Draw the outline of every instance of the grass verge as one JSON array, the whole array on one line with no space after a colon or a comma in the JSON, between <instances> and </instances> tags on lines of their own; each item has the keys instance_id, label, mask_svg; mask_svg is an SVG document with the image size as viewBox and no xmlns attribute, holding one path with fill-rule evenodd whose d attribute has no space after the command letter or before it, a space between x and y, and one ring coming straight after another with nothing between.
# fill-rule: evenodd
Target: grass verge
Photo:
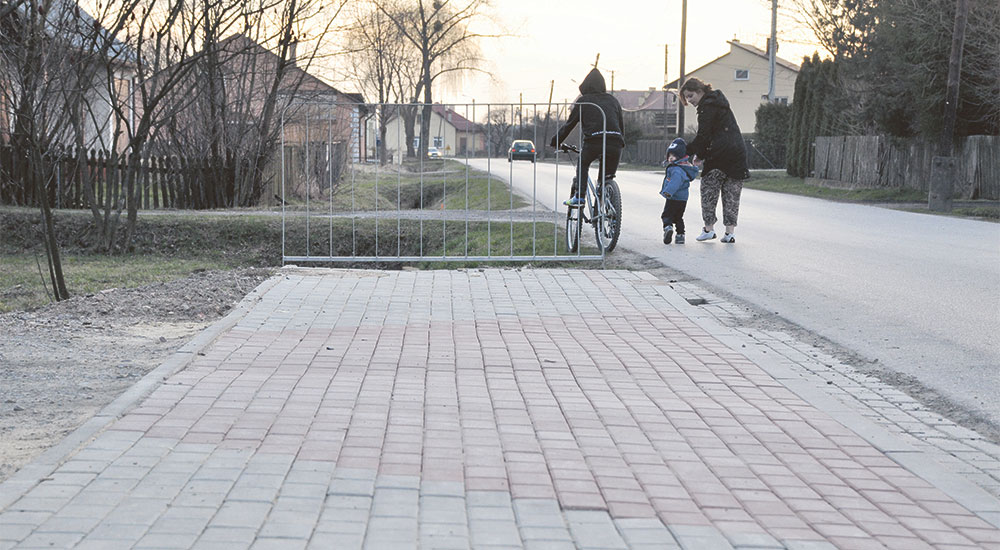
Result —
<instances>
[{"instance_id":1,"label":"grass verge","mask_svg":"<svg viewBox=\"0 0 1000 550\"><path fill-rule=\"evenodd\" d=\"M807 184L803 178L792 177L782 173L766 172L752 172L751 178L745 184L746 188L820 198L830 200L850 202L877 203L914 212L946 215L990 221L1000 221L1000 205L995 201L956 201L953 210L947 213L931 212L927 205L927 192L910 189L848 189L830 188Z\"/></svg>"},{"instance_id":2,"label":"grass verge","mask_svg":"<svg viewBox=\"0 0 1000 550\"><path fill-rule=\"evenodd\" d=\"M825 199L858 202L918 202L926 199L926 193L917 190L907 189L844 189L824 187L807 184L804 179L783 174L759 173L752 173L750 179L745 182L744 187L751 189L793 194Z\"/></svg>"},{"instance_id":3,"label":"grass verge","mask_svg":"<svg viewBox=\"0 0 1000 550\"><path fill-rule=\"evenodd\" d=\"M282 258L281 218L273 215L189 213L140 215L132 252L109 256L98 252L89 246L92 231L90 213L79 211L57 211L55 218L65 278L71 296L95 293L108 288L127 288L178 279L198 270L280 266ZM534 255L567 254L561 228L549 223L469 222L467 235L465 221L432 221L402 220L397 231L396 221L380 220L377 246L375 240L374 219L360 219L354 227L350 218L310 223L307 241L305 218L288 217L285 238L286 256L329 255L332 241L334 255L380 256L386 259L378 263L309 263L328 266L399 269L404 263L392 261L392 256L428 255ZM40 242L40 217L35 209L2 208L0 218L0 312L35 308L49 303L45 252ZM477 262L422 262L420 268L454 268L478 266ZM584 234L585 254L596 253L592 233ZM524 265L500 259L490 265ZM574 263L569 257L563 266Z\"/></svg>"},{"instance_id":4,"label":"grass verge","mask_svg":"<svg viewBox=\"0 0 1000 550\"><path fill-rule=\"evenodd\" d=\"M414 173L394 165L382 167L360 165L349 171L334 189L332 196L321 185L318 195L315 191L308 201L310 210L322 211L329 210L336 212L409 209L419 208L428 209L455 209L504 210L520 208L527 203L511 192L503 180L472 169L459 162L449 160L445 161L429 161L422 168L426 171ZM302 180L290 176L286 183L286 203L297 210L307 206Z\"/></svg>"}]
</instances>

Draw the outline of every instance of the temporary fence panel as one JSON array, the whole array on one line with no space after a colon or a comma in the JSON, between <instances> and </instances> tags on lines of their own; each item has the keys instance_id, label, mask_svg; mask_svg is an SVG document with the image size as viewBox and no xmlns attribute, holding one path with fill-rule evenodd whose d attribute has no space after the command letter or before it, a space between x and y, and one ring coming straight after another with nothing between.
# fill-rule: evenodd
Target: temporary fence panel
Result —
<instances>
[{"instance_id":1,"label":"temporary fence panel","mask_svg":"<svg viewBox=\"0 0 1000 550\"><path fill-rule=\"evenodd\" d=\"M280 187L283 263L328 262L486 262L603 261L604 255L585 224L582 249L571 253L566 246L566 207L561 202L568 197L575 169L566 155L545 147L571 111L571 103L465 104L334 104L301 108L282 114ZM518 158L524 154L511 148L515 140L530 140L535 147L529 176ZM578 124L567 141L582 142L582 129ZM597 178L595 162L591 175Z\"/></svg>"}]
</instances>

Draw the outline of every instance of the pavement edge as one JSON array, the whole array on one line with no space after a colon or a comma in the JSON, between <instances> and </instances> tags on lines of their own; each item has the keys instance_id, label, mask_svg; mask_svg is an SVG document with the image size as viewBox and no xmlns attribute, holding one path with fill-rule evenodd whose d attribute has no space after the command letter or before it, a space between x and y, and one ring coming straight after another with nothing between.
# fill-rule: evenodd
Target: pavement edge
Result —
<instances>
[{"instance_id":1,"label":"pavement edge","mask_svg":"<svg viewBox=\"0 0 1000 550\"><path fill-rule=\"evenodd\" d=\"M95 438L119 417L149 394L167 378L186 367L200 351L212 344L220 335L234 326L247 314L266 292L285 276L280 269L252 290L225 316L203 329L151 371L59 442L33 459L0 484L0 513L6 509L34 486L40 483L76 452Z\"/></svg>"},{"instance_id":2,"label":"pavement edge","mask_svg":"<svg viewBox=\"0 0 1000 550\"><path fill-rule=\"evenodd\" d=\"M667 291L663 288L657 288L657 292L674 307L696 324L732 350L745 356L787 387L791 391L867 441L910 472L930 483L988 523L1000 529L1000 502L987 491L956 473L950 471L934 459L933 453L919 449L906 440L904 436L893 433L843 404L821 387L795 372L778 357L769 354L755 346L751 346L742 334L724 325L709 313L702 311L678 293L672 285L666 284Z\"/></svg>"}]
</instances>

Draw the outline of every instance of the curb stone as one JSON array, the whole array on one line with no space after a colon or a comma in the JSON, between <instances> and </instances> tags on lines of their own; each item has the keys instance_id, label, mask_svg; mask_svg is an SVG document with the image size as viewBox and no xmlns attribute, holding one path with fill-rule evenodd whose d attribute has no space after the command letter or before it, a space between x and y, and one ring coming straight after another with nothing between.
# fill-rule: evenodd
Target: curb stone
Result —
<instances>
[{"instance_id":1,"label":"curb stone","mask_svg":"<svg viewBox=\"0 0 1000 550\"><path fill-rule=\"evenodd\" d=\"M0 484L0 511L4 510L24 494L44 480L64 462L87 444L91 442L113 422L151 393L164 380L187 366L199 352L213 343L217 337L238 323L252 308L255 303L283 276L277 272L252 290L225 316L199 332L156 367L83 424L77 428L55 445L33 459Z\"/></svg>"},{"instance_id":2,"label":"curb stone","mask_svg":"<svg viewBox=\"0 0 1000 550\"><path fill-rule=\"evenodd\" d=\"M732 327L726 326L714 315L692 304L683 294L692 293L689 287L682 293L669 284L663 284L671 287L671 291L664 292L657 288L657 293L691 320L736 352L744 355L804 400L824 412L867 441L901 466L930 483L987 522L1000 529L1000 501L986 490L960 474L949 471L942 465L943 451L933 446L917 447L911 440L916 439L913 435L893 432L843 402L825 385L821 386L790 365L795 363L775 354L769 354L761 347L767 346Z\"/></svg>"}]
</instances>

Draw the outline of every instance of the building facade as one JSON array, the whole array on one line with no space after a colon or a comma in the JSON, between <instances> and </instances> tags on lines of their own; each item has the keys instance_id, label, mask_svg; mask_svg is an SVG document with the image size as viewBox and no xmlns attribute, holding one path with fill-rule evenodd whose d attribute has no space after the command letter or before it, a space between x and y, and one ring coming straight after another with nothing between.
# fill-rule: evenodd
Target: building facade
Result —
<instances>
[{"instance_id":1,"label":"building facade","mask_svg":"<svg viewBox=\"0 0 1000 550\"><path fill-rule=\"evenodd\" d=\"M756 111L760 104L766 101L769 89L769 59L767 51L733 40L728 42L730 49L728 53L686 74L685 79L695 77L711 85L714 89L721 90L728 100L743 133L754 133L756 124ZM777 57L775 67L775 102L790 104L794 94L794 87L800 66ZM695 133L697 126L697 112L694 106L684 107L685 133ZM668 84L668 88L677 89L678 83L676 80Z\"/></svg>"}]
</instances>

